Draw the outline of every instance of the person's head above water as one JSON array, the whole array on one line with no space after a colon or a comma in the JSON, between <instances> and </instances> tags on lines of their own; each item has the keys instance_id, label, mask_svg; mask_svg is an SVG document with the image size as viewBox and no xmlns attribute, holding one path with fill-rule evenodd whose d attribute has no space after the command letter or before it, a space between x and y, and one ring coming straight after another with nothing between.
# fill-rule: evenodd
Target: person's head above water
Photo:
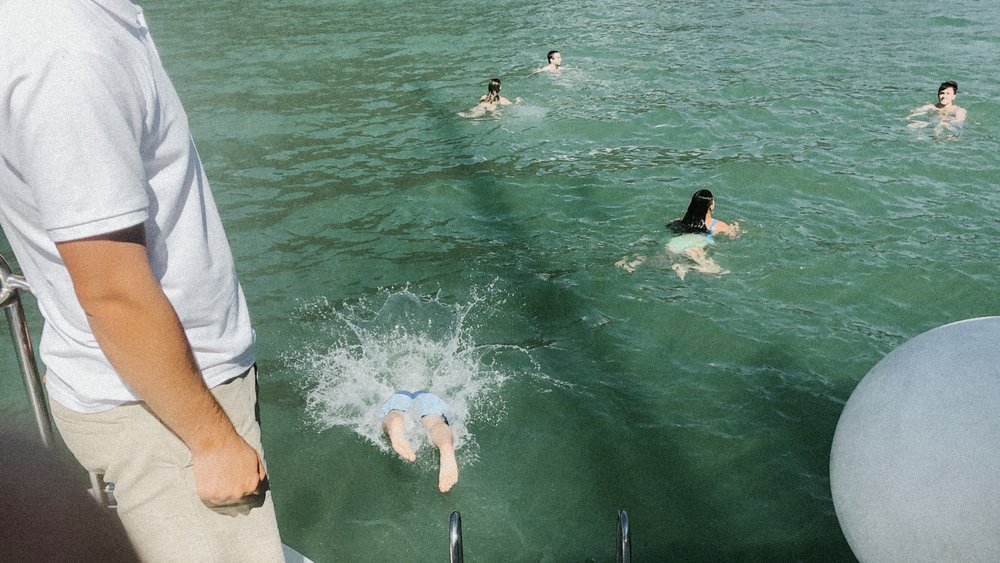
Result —
<instances>
[{"instance_id":1,"label":"person's head above water","mask_svg":"<svg viewBox=\"0 0 1000 563\"><path fill-rule=\"evenodd\" d=\"M946 81L941 84L938 89L938 95L939 105L946 106L952 103L958 92L958 83L952 80L950 81Z\"/></svg>"},{"instance_id":2,"label":"person's head above water","mask_svg":"<svg viewBox=\"0 0 1000 563\"><path fill-rule=\"evenodd\" d=\"M552 50L547 53L547 64L544 66L534 71L535 72L559 72L561 64L561 53L557 50Z\"/></svg>"},{"instance_id":3,"label":"person's head above water","mask_svg":"<svg viewBox=\"0 0 1000 563\"><path fill-rule=\"evenodd\" d=\"M500 98L501 82L498 78L492 78L488 84L488 91L483 101L489 103L494 103L498 102Z\"/></svg>"},{"instance_id":4,"label":"person's head above water","mask_svg":"<svg viewBox=\"0 0 1000 563\"><path fill-rule=\"evenodd\" d=\"M668 225L672 229L683 232L707 232L708 228L705 223L706 218L708 214L714 207L714 196L710 190L706 189L700 189L693 194L691 201L685 214L680 220L674 221Z\"/></svg>"},{"instance_id":5,"label":"person's head above water","mask_svg":"<svg viewBox=\"0 0 1000 563\"><path fill-rule=\"evenodd\" d=\"M714 206L714 195L709 189L700 189L693 194L691 201L685 214L681 221L686 226L697 231L706 231L705 218Z\"/></svg>"},{"instance_id":6,"label":"person's head above water","mask_svg":"<svg viewBox=\"0 0 1000 563\"><path fill-rule=\"evenodd\" d=\"M730 224L716 218L712 214L715 208L714 194L709 189L700 189L693 194L691 201L684 216L667 224L667 228L681 234L692 233L700 233L710 235L725 234L735 238L740 232L738 223L734 222Z\"/></svg>"}]
</instances>

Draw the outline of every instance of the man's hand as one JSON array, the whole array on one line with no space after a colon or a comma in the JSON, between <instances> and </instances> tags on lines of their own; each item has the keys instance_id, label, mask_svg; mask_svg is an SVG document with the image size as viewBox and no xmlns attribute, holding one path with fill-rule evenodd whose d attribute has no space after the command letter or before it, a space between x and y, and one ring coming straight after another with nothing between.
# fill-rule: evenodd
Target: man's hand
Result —
<instances>
[{"instance_id":1,"label":"man's hand","mask_svg":"<svg viewBox=\"0 0 1000 563\"><path fill-rule=\"evenodd\" d=\"M256 451L238 435L234 434L218 446L197 452L192 451L194 472L198 495L208 506L213 507L245 503L246 497L261 494L264 490L266 471Z\"/></svg>"}]
</instances>

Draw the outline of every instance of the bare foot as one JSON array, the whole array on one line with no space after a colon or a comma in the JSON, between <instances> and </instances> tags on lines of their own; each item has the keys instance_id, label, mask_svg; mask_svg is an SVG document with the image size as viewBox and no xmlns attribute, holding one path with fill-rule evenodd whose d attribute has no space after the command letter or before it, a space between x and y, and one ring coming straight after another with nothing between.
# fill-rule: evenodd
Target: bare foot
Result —
<instances>
[{"instance_id":1,"label":"bare foot","mask_svg":"<svg viewBox=\"0 0 1000 563\"><path fill-rule=\"evenodd\" d=\"M416 457L411 446L405 437L405 419L400 411L393 410L388 413L383 420L383 427L390 440L392 447L400 457L410 462L415 461Z\"/></svg>"},{"instance_id":2,"label":"bare foot","mask_svg":"<svg viewBox=\"0 0 1000 563\"><path fill-rule=\"evenodd\" d=\"M680 280L684 280L687 272L687 268L681 264L676 263L672 265L672 269L676 272Z\"/></svg>"},{"instance_id":3,"label":"bare foot","mask_svg":"<svg viewBox=\"0 0 1000 563\"><path fill-rule=\"evenodd\" d=\"M440 454L439 483L439 490L443 493L447 492L457 483L459 475L457 463L454 450L443 448Z\"/></svg>"},{"instance_id":4,"label":"bare foot","mask_svg":"<svg viewBox=\"0 0 1000 563\"><path fill-rule=\"evenodd\" d=\"M615 266L619 267L632 274L640 264L641 265L645 260L645 256L636 256L634 260L629 261L627 256L622 258L622 259L615 263Z\"/></svg>"},{"instance_id":5,"label":"bare foot","mask_svg":"<svg viewBox=\"0 0 1000 563\"><path fill-rule=\"evenodd\" d=\"M441 415L427 415L422 418L422 422L432 442L439 451L439 490L443 493L447 492L457 483L459 475L452 431L446 420Z\"/></svg>"}]
</instances>

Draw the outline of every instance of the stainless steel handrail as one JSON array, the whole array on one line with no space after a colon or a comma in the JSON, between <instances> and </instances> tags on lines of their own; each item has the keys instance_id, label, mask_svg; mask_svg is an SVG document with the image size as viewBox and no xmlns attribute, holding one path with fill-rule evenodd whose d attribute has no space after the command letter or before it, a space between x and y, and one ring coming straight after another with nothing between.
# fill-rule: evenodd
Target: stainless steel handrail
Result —
<instances>
[{"instance_id":1,"label":"stainless steel handrail","mask_svg":"<svg viewBox=\"0 0 1000 563\"><path fill-rule=\"evenodd\" d=\"M450 518L449 528L450 560L451 563L463 563L464 560L463 549L461 516L458 511L453 511Z\"/></svg>"},{"instance_id":2,"label":"stainless steel handrail","mask_svg":"<svg viewBox=\"0 0 1000 563\"><path fill-rule=\"evenodd\" d=\"M54 444L54 434L50 414L44 393L41 376L37 364L19 291L31 291L30 285L24 277L13 274L6 259L0 254L0 308L5 309L7 314L14 346L19 359L23 382L27 392L41 440L45 447L52 448ZM112 496L113 484L103 482L103 475L90 473L91 495L103 506L113 509L117 506Z\"/></svg>"},{"instance_id":3,"label":"stainless steel handrail","mask_svg":"<svg viewBox=\"0 0 1000 563\"><path fill-rule=\"evenodd\" d=\"M6 311L11 331L11 335L18 358L22 376L42 442L47 447L53 447L53 429L39 373L19 291L30 291L30 286L24 278L13 274L6 260L0 254L0 307Z\"/></svg>"},{"instance_id":4,"label":"stainless steel handrail","mask_svg":"<svg viewBox=\"0 0 1000 563\"><path fill-rule=\"evenodd\" d=\"M617 552L616 563L630 563L631 559L631 541L628 516L625 510L619 510L618 515Z\"/></svg>"}]
</instances>

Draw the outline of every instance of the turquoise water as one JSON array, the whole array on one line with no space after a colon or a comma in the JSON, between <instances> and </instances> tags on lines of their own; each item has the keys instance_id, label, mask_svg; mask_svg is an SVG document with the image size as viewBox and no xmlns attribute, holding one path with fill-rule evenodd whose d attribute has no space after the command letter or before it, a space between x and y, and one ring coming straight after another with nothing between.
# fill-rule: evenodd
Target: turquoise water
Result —
<instances>
[{"instance_id":1,"label":"turquoise water","mask_svg":"<svg viewBox=\"0 0 1000 563\"><path fill-rule=\"evenodd\" d=\"M187 109L228 230L258 333L265 443L284 540L317 561L439 561L447 557L447 520L453 509L463 513L466 556L473 561L606 561L614 558L616 510L630 515L636 561L852 561L830 499L827 458L838 415L856 383L888 351L923 331L959 319L997 314L1000 86L995 70L999 6L970 0L941 3L904 1L593 2L218 2L144 2L154 37ZM426 446L412 467L390 455L374 426L379 395L404 381L426 381L449 397L457 411L461 481L449 495L436 492L434 459ZM716 192L718 218L741 223L743 234L709 249L727 275L689 274L679 281L662 249L669 237L662 225L682 213L693 191L704 187ZM906 129L908 110L933 101L938 82L955 79L969 120L958 136ZM475 104L492 76L503 80L503 95L523 102L475 120L457 116ZM31 424L14 373L2 382L2 419ZM563 54L563 74L530 76L554 47ZM613 264L634 253L650 258L631 275Z\"/></svg>"}]
</instances>

